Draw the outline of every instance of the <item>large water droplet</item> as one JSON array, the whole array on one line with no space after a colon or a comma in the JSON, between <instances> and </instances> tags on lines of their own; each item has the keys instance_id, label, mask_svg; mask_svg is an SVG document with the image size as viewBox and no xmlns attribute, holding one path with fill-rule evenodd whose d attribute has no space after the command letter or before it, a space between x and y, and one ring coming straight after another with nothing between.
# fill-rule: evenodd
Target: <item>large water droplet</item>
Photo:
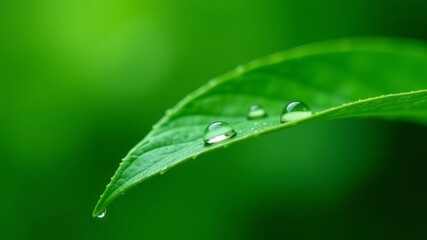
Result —
<instances>
[{"instance_id":1,"label":"large water droplet","mask_svg":"<svg viewBox=\"0 0 427 240\"><path fill-rule=\"evenodd\" d=\"M106 214L106 210L105 208L102 212L97 215L97 218L104 218Z\"/></svg>"},{"instance_id":2,"label":"large water droplet","mask_svg":"<svg viewBox=\"0 0 427 240\"><path fill-rule=\"evenodd\" d=\"M225 122L219 121L210 124L205 130L203 137L205 144L211 144L215 143L220 142L229 138L233 137L236 133L233 127L229 124Z\"/></svg>"},{"instance_id":3,"label":"large water droplet","mask_svg":"<svg viewBox=\"0 0 427 240\"><path fill-rule=\"evenodd\" d=\"M280 119L281 123L297 120L308 117L312 115L312 112L310 108L304 103L300 101L293 101L286 105L286 106L283 110Z\"/></svg>"},{"instance_id":4,"label":"large water droplet","mask_svg":"<svg viewBox=\"0 0 427 240\"><path fill-rule=\"evenodd\" d=\"M263 118L267 116L265 109L258 105L254 104L250 106L248 110L247 118L250 120Z\"/></svg>"}]
</instances>

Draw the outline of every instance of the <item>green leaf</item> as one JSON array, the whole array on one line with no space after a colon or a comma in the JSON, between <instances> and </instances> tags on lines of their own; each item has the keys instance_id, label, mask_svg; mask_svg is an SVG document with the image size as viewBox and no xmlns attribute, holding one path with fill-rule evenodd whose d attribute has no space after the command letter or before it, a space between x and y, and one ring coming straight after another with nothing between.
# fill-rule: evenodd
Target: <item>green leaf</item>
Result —
<instances>
[{"instance_id":1,"label":"green leaf","mask_svg":"<svg viewBox=\"0 0 427 240\"><path fill-rule=\"evenodd\" d=\"M427 124L427 47L422 43L406 40L370 39L350 39L331 41L303 46L251 62L212 80L207 84L184 98L159 121L142 141L135 146L123 160L94 209L93 216L103 211L113 200L132 187L152 176L162 172L188 159L192 159L201 154L247 138L317 120L357 117L372 117L409 120ZM214 121L224 121L229 123L235 128L237 135L225 141L209 145L204 145L203 134L206 127ZM285 123L279 121L282 109L289 101L301 100L310 106L314 114L306 118ZM269 113L266 118L251 120L246 119L248 108L252 104L259 104Z\"/></svg>"}]
</instances>

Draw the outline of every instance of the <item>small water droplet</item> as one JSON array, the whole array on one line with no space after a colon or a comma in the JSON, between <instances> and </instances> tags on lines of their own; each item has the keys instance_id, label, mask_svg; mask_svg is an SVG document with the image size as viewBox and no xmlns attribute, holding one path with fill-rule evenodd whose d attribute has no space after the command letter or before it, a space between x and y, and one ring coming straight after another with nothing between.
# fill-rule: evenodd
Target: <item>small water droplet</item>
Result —
<instances>
[{"instance_id":1,"label":"small water droplet","mask_svg":"<svg viewBox=\"0 0 427 240\"><path fill-rule=\"evenodd\" d=\"M163 168L165 169L160 170L159 174L160 172L160 176L161 175L165 174L167 170L167 168Z\"/></svg>"},{"instance_id":2,"label":"small water droplet","mask_svg":"<svg viewBox=\"0 0 427 240\"><path fill-rule=\"evenodd\" d=\"M223 141L232 137L236 135L236 132L233 127L229 124L225 122L219 121L210 124L205 130L203 137L205 144L211 144Z\"/></svg>"},{"instance_id":3,"label":"small water droplet","mask_svg":"<svg viewBox=\"0 0 427 240\"><path fill-rule=\"evenodd\" d=\"M280 118L280 122L283 122L281 123L297 120L308 117L312 115L312 112L310 108L304 103L300 101L293 101L286 105L286 106L283 110Z\"/></svg>"},{"instance_id":4,"label":"small water droplet","mask_svg":"<svg viewBox=\"0 0 427 240\"><path fill-rule=\"evenodd\" d=\"M265 109L258 105L254 104L250 106L248 110L247 117L250 120L263 118L267 116Z\"/></svg>"},{"instance_id":5,"label":"small water droplet","mask_svg":"<svg viewBox=\"0 0 427 240\"><path fill-rule=\"evenodd\" d=\"M106 214L106 210L105 208L102 212L97 215L97 218L104 218Z\"/></svg>"}]
</instances>

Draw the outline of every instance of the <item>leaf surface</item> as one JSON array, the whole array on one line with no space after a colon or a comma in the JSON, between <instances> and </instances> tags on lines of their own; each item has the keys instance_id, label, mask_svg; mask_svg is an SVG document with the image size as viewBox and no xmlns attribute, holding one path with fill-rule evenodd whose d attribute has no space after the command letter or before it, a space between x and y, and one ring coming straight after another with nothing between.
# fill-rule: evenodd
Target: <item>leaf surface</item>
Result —
<instances>
[{"instance_id":1,"label":"leaf surface","mask_svg":"<svg viewBox=\"0 0 427 240\"><path fill-rule=\"evenodd\" d=\"M142 181L154 175L161 173L182 162L212 150L247 138L313 121L331 119L359 117L373 117L391 119L400 119L422 123L427 123L427 48L425 44L416 41L375 38L337 40L307 45L272 55L238 67L232 71L212 80L207 84L184 98L159 121L142 141L135 146L123 160L94 209L93 216L98 215L116 198ZM233 126L237 134L228 140L205 146L202 135L206 127L214 121L225 121ZM306 118L285 123L279 121L283 107L288 103L295 100L304 102L310 106L314 114ZM269 113L265 118L254 120L247 120L248 107L253 104L259 104Z\"/></svg>"}]
</instances>

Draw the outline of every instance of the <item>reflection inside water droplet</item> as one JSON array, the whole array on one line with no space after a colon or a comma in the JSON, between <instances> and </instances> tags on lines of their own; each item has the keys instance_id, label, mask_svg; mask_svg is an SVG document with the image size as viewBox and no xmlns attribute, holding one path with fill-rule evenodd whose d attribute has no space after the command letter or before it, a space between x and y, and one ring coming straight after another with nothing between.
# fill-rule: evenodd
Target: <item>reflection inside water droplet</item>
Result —
<instances>
[{"instance_id":1,"label":"reflection inside water droplet","mask_svg":"<svg viewBox=\"0 0 427 240\"><path fill-rule=\"evenodd\" d=\"M205 144L211 144L223 141L236 135L236 133L233 127L229 124L225 122L219 121L218 121L209 125L205 130L203 137Z\"/></svg>"},{"instance_id":2,"label":"reflection inside water droplet","mask_svg":"<svg viewBox=\"0 0 427 240\"><path fill-rule=\"evenodd\" d=\"M280 119L280 122L283 122L281 123L297 120L308 117L312 115L312 112L308 105L300 101L293 101L286 105L282 112Z\"/></svg>"},{"instance_id":3,"label":"reflection inside water droplet","mask_svg":"<svg viewBox=\"0 0 427 240\"><path fill-rule=\"evenodd\" d=\"M106 214L106 210L105 208L102 212L97 215L97 218L104 218Z\"/></svg>"},{"instance_id":4,"label":"reflection inside water droplet","mask_svg":"<svg viewBox=\"0 0 427 240\"><path fill-rule=\"evenodd\" d=\"M254 104L250 106L248 110L247 117L250 120L263 118L267 116L265 109L260 106L256 104Z\"/></svg>"}]
</instances>

